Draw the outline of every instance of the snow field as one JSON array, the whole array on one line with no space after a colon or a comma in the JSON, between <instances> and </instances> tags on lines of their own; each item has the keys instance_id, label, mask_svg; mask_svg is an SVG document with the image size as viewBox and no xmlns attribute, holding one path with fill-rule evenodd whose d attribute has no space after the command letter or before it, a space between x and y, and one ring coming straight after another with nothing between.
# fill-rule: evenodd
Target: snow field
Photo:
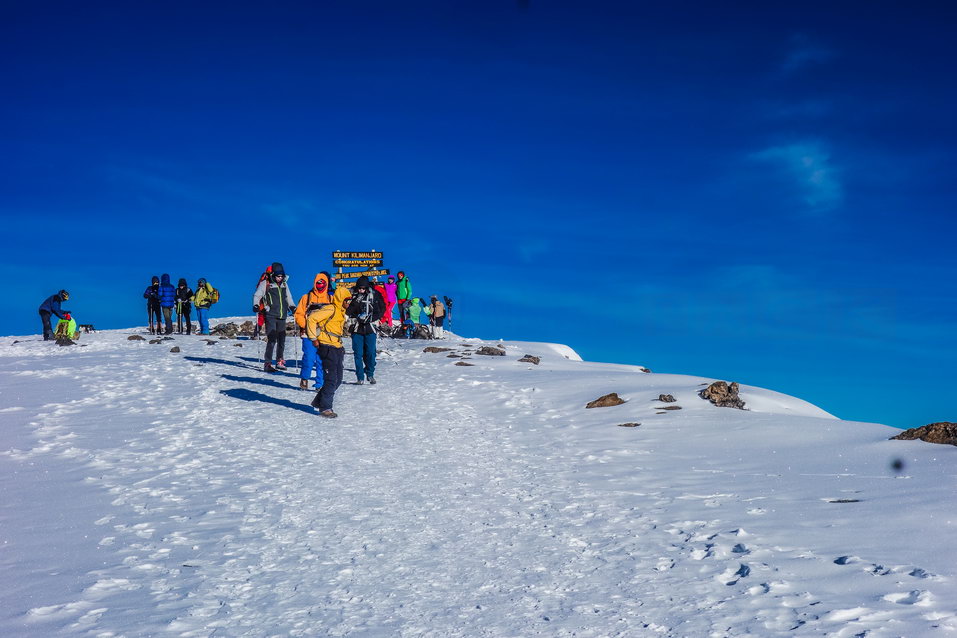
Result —
<instances>
[{"instance_id":1,"label":"snow field","mask_svg":"<svg viewBox=\"0 0 957 638\"><path fill-rule=\"evenodd\" d=\"M581 362L571 349L553 344L506 343L507 357L469 355L484 342L452 336L441 342L379 340L378 386L352 386L351 359L336 399L337 420L322 420L308 404L314 393L298 391L295 370L267 376L257 363L258 343L181 336L159 345L125 340L130 331L106 331L82 338L83 348L0 338L0 460L4 489L0 570L9 586L0 595L0 635L354 636L918 636L957 633L955 557L946 549L954 533L957 449L887 440L892 428L840 421L801 400L756 388L741 388L751 412L716 408L696 396L706 378L643 373L633 366ZM619 407L584 410L584 403L613 390L628 401ZM673 393L681 410L661 412L660 393ZM543 357L539 366L516 362L524 353ZM425 345L450 346L451 353L422 353ZM897 457L906 461L902 475L889 469Z\"/></svg>"}]
</instances>

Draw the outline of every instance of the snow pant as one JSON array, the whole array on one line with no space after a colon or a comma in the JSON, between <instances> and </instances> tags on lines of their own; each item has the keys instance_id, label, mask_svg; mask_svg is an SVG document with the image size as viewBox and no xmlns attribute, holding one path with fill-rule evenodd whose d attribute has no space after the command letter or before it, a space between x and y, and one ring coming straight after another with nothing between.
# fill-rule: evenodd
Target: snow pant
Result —
<instances>
[{"instance_id":1,"label":"snow pant","mask_svg":"<svg viewBox=\"0 0 957 638\"><path fill-rule=\"evenodd\" d=\"M386 307L383 316L382 320L391 328L393 324L393 310L397 302L392 302L386 301Z\"/></svg>"},{"instance_id":2,"label":"snow pant","mask_svg":"<svg viewBox=\"0 0 957 638\"><path fill-rule=\"evenodd\" d=\"M43 327L43 339L44 341L53 339L54 332L51 323L51 312L44 310L39 310L39 315L40 315Z\"/></svg>"},{"instance_id":3,"label":"snow pant","mask_svg":"<svg viewBox=\"0 0 957 638\"><path fill-rule=\"evenodd\" d=\"M148 317L151 333L155 333L158 334L161 330L161 311L159 301L150 300L147 304Z\"/></svg>"},{"instance_id":4,"label":"snow pant","mask_svg":"<svg viewBox=\"0 0 957 638\"><path fill-rule=\"evenodd\" d=\"M316 373L315 376L317 387L323 385L324 376L321 363L318 352L311 339L304 337L302 340L302 362L300 368L300 379L309 379L312 375L314 368Z\"/></svg>"},{"instance_id":5,"label":"snow pant","mask_svg":"<svg viewBox=\"0 0 957 638\"><path fill-rule=\"evenodd\" d=\"M408 311L407 300L398 299L399 315L400 323L404 323L408 316Z\"/></svg>"},{"instance_id":6,"label":"snow pant","mask_svg":"<svg viewBox=\"0 0 957 638\"><path fill-rule=\"evenodd\" d=\"M197 307L196 309L199 326L199 334L205 335L209 335L209 308Z\"/></svg>"},{"instance_id":7,"label":"snow pant","mask_svg":"<svg viewBox=\"0 0 957 638\"><path fill-rule=\"evenodd\" d=\"M172 323L172 319L173 307L162 307L162 312L165 323L165 334L171 334L173 331Z\"/></svg>"},{"instance_id":8,"label":"snow pant","mask_svg":"<svg viewBox=\"0 0 957 638\"><path fill-rule=\"evenodd\" d=\"M264 313L257 313L257 321L253 333L253 338L257 339L261 333L264 323Z\"/></svg>"},{"instance_id":9,"label":"snow pant","mask_svg":"<svg viewBox=\"0 0 957 638\"><path fill-rule=\"evenodd\" d=\"M266 316L265 321L265 327L267 339L265 354L265 362L271 362L274 347L276 351L276 358L280 360L284 359L285 333L285 318Z\"/></svg>"},{"instance_id":10,"label":"snow pant","mask_svg":"<svg viewBox=\"0 0 957 638\"><path fill-rule=\"evenodd\" d=\"M444 339L444 329L443 325L445 316L439 317L433 317L433 338L438 339Z\"/></svg>"},{"instance_id":11,"label":"snow pant","mask_svg":"<svg viewBox=\"0 0 957 638\"><path fill-rule=\"evenodd\" d=\"M178 333L183 334L183 324L185 320L185 330L187 335L191 334L191 304L183 304L180 308L180 310L177 314Z\"/></svg>"},{"instance_id":12,"label":"snow pant","mask_svg":"<svg viewBox=\"0 0 957 638\"><path fill-rule=\"evenodd\" d=\"M324 378L323 383L312 405L322 411L333 408L333 402L335 393L342 381L344 354L344 348L338 348L321 343L317 350L321 360Z\"/></svg>"},{"instance_id":13,"label":"snow pant","mask_svg":"<svg viewBox=\"0 0 957 638\"><path fill-rule=\"evenodd\" d=\"M352 342L357 381L362 381L367 377L373 379L376 365L376 335L374 332L367 335L352 334Z\"/></svg>"}]
</instances>

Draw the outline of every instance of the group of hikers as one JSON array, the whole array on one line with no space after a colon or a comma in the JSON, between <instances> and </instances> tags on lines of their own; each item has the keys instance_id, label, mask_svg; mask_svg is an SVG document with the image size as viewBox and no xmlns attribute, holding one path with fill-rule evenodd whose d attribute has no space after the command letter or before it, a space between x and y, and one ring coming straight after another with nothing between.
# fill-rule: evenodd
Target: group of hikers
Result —
<instances>
[{"instance_id":1,"label":"group of hikers","mask_svg":"<svg viewBox=\"0 0 957 638\"><path fill-rule=\"evenodd\" d=\"M177 321L177 333L192 334L191 314L194 307L199 324L199 335L209 335L209 308L219 300L219 292L203 278L198 279L195 293L189 286L185 278L180 278L175 289L170 282L170 275L165 273L160 277L153 276L151 283L144 291L143 296L147 301L147 311L150 334L162 334L169 335L173 333L172 315L175 310Z\"/></svg>"},{"instance_id":2,"label":"group of hikers","mask_svg":"<svg viewBox=\"0 0 957 638\"><path fill-rule=\"evenodd\" d=\"M288 278L281 263L275 262L262 273L252 298L252 308L257 317L253 338L266 337L264 372L271 373L287 369L284 357L287 316L293 315L302 343L302 356L300 370L300 389L308 389L311 379L318 391L312 404L324 418L336 417L333 407L334 394L342 382L344 354L343 338L348 332L351 337L358 386L364 383L376 384L376 340L381 325L389 335L415 336L424 312L428 318L427 337L444 339L444 323L451 309L451 301L447 296L444 303L434 294L426 305L419 297L413 297L411 283L402 270L382 283L361 275L354 283L336 282L327 271L316 273L311 289L295 301L288 285ZM154 277L142 296L147 300L149 333L169 335L174 332L172 316L176 314L176 329L179 334L192 334L192 310L195 309L199 324L198 335L209 335L209 308L219 301L219 291L204 278L198 279L195 291L189 287L185 278L180 278L176 287L171 286L169 273ZM45 341L55 337L50 317L57 316L61 324L73 321L69 312L61 309L61 303L71 298L66 290L61 290L44 301L39 308ZM394 330L394 309L398 309L399 330Z\"/></svg>"},{"instance_id":3,"label":"group of hikers","mask_svg":"<svg viewBox=\"0 0 957 638\"><path fill-rule=\"evenodd\" d=\"M287 315L293 315L302 343L302 356L299 374L301 389L308 389L311 378L318 391L312 403L322 417L333 418L337 416L333 408L334 396L342 382L345 350L343 341L349 321L357 383L375 385L377 324L393 325L393 309L399 307L399 320L402 325L418 323L423 308L420 299L411 297L411 284L402 270L395 277L389 276L385 283L373 282L366 276L360 276L354 284L338 283L333 292L333 277L326 271L316 273L311 289L295 303L288 285L288 279L281 263L275 261L261 276L252 298L252 308L257 317L256 336L260 330L266 335L264 371L270 373L286 369L284 355ZM425 309L432 327L432 338L443 339L446 306L433 295Z\"/></svg>"}]
</instances>

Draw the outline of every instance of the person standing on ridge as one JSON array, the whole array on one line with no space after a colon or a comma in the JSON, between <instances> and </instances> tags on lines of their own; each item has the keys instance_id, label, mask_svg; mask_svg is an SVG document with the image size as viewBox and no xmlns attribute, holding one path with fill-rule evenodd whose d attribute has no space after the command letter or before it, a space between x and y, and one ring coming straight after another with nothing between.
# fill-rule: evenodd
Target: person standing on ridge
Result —
<instances>
[{"instance_id":1,"label":"person standing on ridge","mask_svg":"<svg viewBox=\"0 0 957 638\"><path fill-rule=\"evenodd\" d=\"M199 335L209 335L209 312L210 306L218 300L218 292L209 284L205 278L199 278L196 291L194 297L194 306L196 310L200 329Z\"/></svg>"},{"instance_id":2,"label":"person standing on ridge","mask_svg":"<svg viewBox=\"0 0 957 638\"><path fill-rule=\"evenodd\" d=\"M345 286L339 285L336 289L332 299L332 303L324 305L308 315L306 324L307 334L317 349L323 366L323 384L310 405L319 410L319 415L328 418L334 418L338 415L333 410L334 395L342 381L344 350L342 339L345 321L345 309L351 300L351 291Z\"/></svg>"},{"instance_id":3,"label":"person standing on ridge","mask_svg":"<svg viewBox=\"0 0 957 638\"><path fill-rule=\"evenodd\" d=\"M384 286L385 291L383 295L386 305L386 309L384 313L383 319L390 328L393 324L393 310L397 302L397 285L393 276L389 276Z\"/></svg>"},{"instance_id":4,"label":"person standing on ridge","mask_svg":"<svg viewBox=\"0 0 957 638\"><path fill-rule=\"evenodd\" d=\"M183 334L183 323L185 317L185 326L187 335L191 334L191 310L194 293L188 286L185 278L179 278L176 293L177 330L178 334Z\"/></svg>"},{"instance_id":5,"label":"person standing on ridge","mask_svg":"<svg viewBox=\"0 0 957 638\"><path fill-rule=\"evenodd\" d=\"M429 308L430 322L434 339L444 339L444 322L446 311L444 304L438 300L437 295L432 295L430 300L431 302Z\"/></svg>"},{"instance_id":6,"label":"person standing on ridge","mask_svg":"<svg viewBox=\"0 0 957 638\"><path fill-rule=\"evenodd\" d=\"M159 297L159 302L165 324L165 335L169 335L173 333L172 320L172 313L176 303L176 289L170 284L170 275L165 273L161 276L161 282L158 289ZM158 335L161 331L157 330Z\"/></svg>"},{"instance_id":7,"label":"person standing on ridge","mask_svg":"<svg viewBox=\"0 0 957 638\"><path fill-rule=\"evenodd\" d=\"M54 330L51 323L51 315L55 315L61 321L70 312L65 310L61 310L61 303L70 299L69 293L65 290L61 290L46 299L38 308L38 312L41 318L43 329L43 341L53 340L54 334Z\"/></svg>"},{"instance_id":8,"label":"person standing on ridge","mask_svg":"<svg viewBox=\"0 0 957 638\"><path fill-rule=\"evenodd\" d=\"M285 324L287 315L293 312L295 303L289 290L284 269L281 263L274 262L269 278L259 283L253 296L253 311L257 313L261 311L265 314L265 327L267 338L265 356L264 371L269 373L286 369L284 358L285 336ZM276 355L276 366L272 364L274 347Z\"/></svg>"},{"instance_id":9,"label":"person standing on ridge","mask_svg":"<svg viewBox=\"0 0 957 638\"><path fill-rule=\"evenodd\" d=\"M415 325L420 325L421 313L424 307L419 298L415 297L410 300L407 307L408 316Z\"/></svg>"},{"instance_id":10,"label":"person standing on ridge","mask_svg":"<svg viewBox=\"0 0 957 638\"><path fill-rule=\"evenodd\" d=\"M309 379L316 369L316 387L321 387L323 380L323 371L317 348L307 336L306 327L308 315L325 305L331 303L331 297L329 291L329 283L331 278L328 272L323 271L316 275L312 289L301 297L294 314L295 321L299 329L299 335L302 339L302 362L300 368L300 389L308 389Z\"/></svg>"},{"instance_id":11,"label":"person standing on ridge","mask_svg":"<svg viewBox=\"0 0 957 638\"><path fill-rule=\"evenodd\" d=\"M407 304L404 302L412 300L412 291L410 281L405 275L404 271L397 272L397 289L396 291L400 314L400 322L404 323L408 316Z\"/></svg>"},{"instance_id":12,"label":"person standing on ridge","mask_svg":"<svg viewBox=\"0 0 957 638\"><path fill-rule=\"evenodd\" d=\"M150 284L144 291L143 296L147 301L147 308L150 334L159 334L161 330L160 305L159 296L159 277L153 276Z\"/></svg>"},{"instance_id":13,"label":"person standing on ridge","mask_svg":"<svg viewBox=\"0 0 957 638\"><path fill-rule=\"evenodd\" d=\"M367 276L360 276L352 292L352 299L345 312L348 317L357 319L351 336L354 355L357 382L360 386L367 376L370 384L377 384L374 375L376 364L376 333L375 322L380 319L385 309L385 302L380 293L371 287Z\"/></svg>"}]
</instances>

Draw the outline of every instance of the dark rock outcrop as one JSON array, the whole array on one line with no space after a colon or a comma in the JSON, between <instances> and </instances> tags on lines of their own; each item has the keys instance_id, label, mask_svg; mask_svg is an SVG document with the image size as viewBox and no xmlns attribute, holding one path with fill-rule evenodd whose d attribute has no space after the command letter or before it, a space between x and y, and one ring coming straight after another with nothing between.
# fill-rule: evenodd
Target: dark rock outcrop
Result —
<instances>
[{"instance_id":1,"label":"dark rock outcrop","mask_svg":"<svg viewBox=\"0 0 957 638\"><path fill-rule=\"evenodd\" d=\"M181 351L179 347L177 346L175 346L170 349L171 354L172 353L178 353Z\"/></svg>"},{"instance_id":2,"label":"dark rock outcrop","mask_svg":"<svg viewBox=\"0 0 957 638\"><path fill-rule=\"evenodd\" d=\"M435 346L429 346L423 349L423 353L435 353L448 352L452 351L452 348L439 347Z\"/></svg>"},{"instance_id":3,"label":"dark rock outcrop","mask_svg":"<svg viewBox=\"0 0 957 638\"><path fill-rule=\"evenodd\" d=\"M518 362L525 362L534 364L539 365L541 360L540 357L535 356L527 354L522 358Z\"/></svg>"},{"instance_id":4,"label":"dark rock outcrop","mask_svg":"<svg viewBox=\"0 0 957 638\"><path fill-rule=\"evenodd\" d=\"M634 422L628 422L630 423L626 423L618 424L618 427L627 427L631 428L640 426L641 424L642 423Z\"/></svg>"},{"instance_id":5,"label":"dark rock outcrop","mask_svg":"<svg viewBox=\"0 0 957 638\"><path fill-rule=\"evenodd\" d=\"M505 356L506 354L505 350L503 349L492 346L484 346L475 351L475 354L479 355L494 356Z\"/></svg>"},{"instance_id":6,"label":"dark rock outcrop","mask_svg":"<svg viewBox=\"0 0 957 638\"><path fill-rule=\"evenodd\" d=\"M957 423L951 422L938 422L915 428L909 429L896 436L890 438L890 440L920 440L931 443L957 445Z\"/></svg>"},{"instance_id":7,"label":"dark rock outcrop","mask_svg":"<svg viewBox=\"0 0 957 638\"><path fill-rule=\"evenodd\" d=\"M155 344L160 344L162 343L162 339L152 339L154 340L150 340L148 343L152 345Z\"/></svg>"},{"instance_id":8,"label":"dark rock outcrop","mask_svg":"<svg viewBox=\"0 0 957 638\"><path fill-rule=\"evenodd\" d=\"M669 403L677 402L674 396L670 394L659 394L658 401Z\"/></svg>"},{"instance_id":9,"label":"dark rock outcrop","mask_svg":"<svg viewBox=\"0 0 957 638\"><path fill-rule=\"evenodd\" d=\"M723 381L716 381L699 392L700 397L709 401L719 407L727 407L741 409L745 409L745 403L739 396L739 386L737 382L729 384Z\"/></svg>"},{"instance_id":10,"label":"dark rock outcrop","mask_svg":"<svg viewBox=\"0 0 957 638\"><path fill-rule=\"evenodd\" d=\"M588 408L609 407L619 405L625 403L625 400L620 397L617 393L610 393L588 403L585 407Z\"/></svg>"},{"instance_id":11,"label":"dark rock outcrop","mask_svg":"<svg viewBox=\"0 0 957 638\"><path fill-rule=\"evenodd\" d=\"M70 339L65 337L61 337L56 340L56 345L63 347L64 346L69 346L76 345L75 342Z\"/></svg>"},{"instance_id":12,"label":"dark rock outcrop","mask_svg":"<svg viewBox=\"0 0 957 638\"><path fill-rule=\"evenodd\" d=\"M128 341L143 341L146 339L145 338L139 335L132 335L127 338Z\"/></svg>"},{"instance_id":13,"label":"dark rock outcrop","mask_svg":"<svg viewBox=\"0 0 957 638\"><path fill-rule=\"evenodd\" d=\"M463 361L459 361L454 364L457 366L474 366L474 364L468 363Z\"/></svg>"}]
</instances>

